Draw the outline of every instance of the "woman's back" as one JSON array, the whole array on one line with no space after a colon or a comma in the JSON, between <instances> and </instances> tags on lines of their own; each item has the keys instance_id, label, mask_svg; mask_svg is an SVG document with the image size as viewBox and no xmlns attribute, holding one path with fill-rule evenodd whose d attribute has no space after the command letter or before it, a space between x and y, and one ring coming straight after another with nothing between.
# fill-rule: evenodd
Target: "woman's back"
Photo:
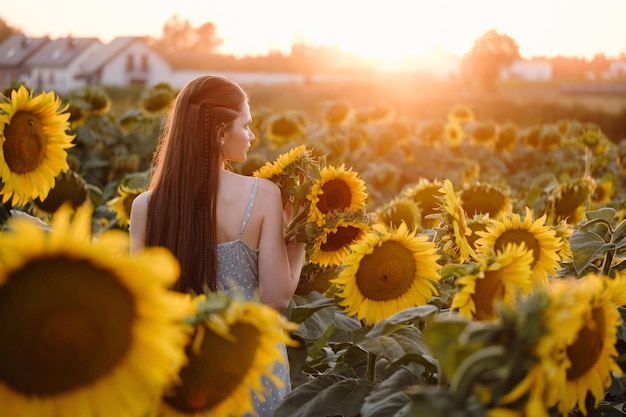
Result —
<instances>
[{"instance_id":1,"label":"woman's back","mask_svg":"<svg viewBox=\"0 0 626 417\"><path fill-rule=\"evenodd\" d=\"M217 288L233 295L239 295L244 297L249 300L253 298L258 288L258 249L243 240L243 235L246 230L253 211L258 189L258 179L255 178L237 236L234 239L218 242L217 249ZM229 236L233 233L228 229L224 235ZM248 235L248 237L258 235L252 231ZM235 214L239 214L239 210L234 210ZM218 219L220 218L218 207ZM221 208L227 210L229 207Z\"/></svg>"}]
</instances>

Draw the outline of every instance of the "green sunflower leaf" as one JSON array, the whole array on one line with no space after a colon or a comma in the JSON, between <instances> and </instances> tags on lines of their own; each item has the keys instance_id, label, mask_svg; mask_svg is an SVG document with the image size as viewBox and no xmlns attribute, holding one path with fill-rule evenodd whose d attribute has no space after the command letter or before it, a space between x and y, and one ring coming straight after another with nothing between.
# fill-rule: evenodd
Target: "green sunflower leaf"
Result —
<instances>
[{"instance_id":1,"label":"green sunflower leaf","mask_svg":"<svg viewBox=\"0 0 626 417\"><path fill-rule=\"evenodd\" d=\"M394 338L387 336L380 336L376 338L369 338L360 343L359 346L366 351L375 355L378 357L382 357L391 360L397 359L404 354L404 350L400 344Z\"/></svg>"},{"instance_id":2,"label":"green sunflower leaf","mask_svg":"<svg viewBox=\"0 0 626 417\"><path fill-rule=\"evenodd\" d=\"M597 219L606 221L607 223L611 224L614 219L616 214L616 209L609 207L604 207L594 211L589 211L585 212L586 218L590 221Z\"/></svg>"},{"instance_id":3,"label":"green sunflower leaf","mask_svg":"<svg viewBox=\"0 0 626 417\"><path fill-rule=\"evenodd\" d=\"M296 304L296 306L292 307L290 313L289 320L296 323L301 323L311 316L317 311L328 307L335 306L334 300L326 297L320 298L310 302L306 298L294 295L293 300Z\"/></svg>"},{"instance_id":4,"label":"green sunflower leaf","mask_svg":"<svg viewBox=\"0 0 626 417\"><path fill-rule=\"evenodd\" d=\"M376 384L369 381L353 378L346 378L331 374L327 374L319 377L294 389L291 393L287 395L275 410L274 416L278 417L337 416L335 415L352 416L359 415L362 403Z\"/></svg>"},{"instance_id":5,"label":"green sunflower leaf","mask_svg":"<svg viewBox=\"0 0 626 417\"><path fill-rule=\"evenodd\" d=\"M406 415L406 410L410 402L410 398L405 391L406 387L421 383L420 377L406 369L399 369L373 389L369 396L365 398L361 411L361 417L385 417Z\"/></svg>"},{"instance_id":6,"label":"green sunflower leaf","mask_svg":"<svg viewBox=\"0 0 626 417\"><path fill-rule=\"evenodd\" d=\"M572 234L569 239L571 249L573 257L574 268L577 274L581 274L583 270L587 267L596 259L604 253L605 245L606 245L603 239L594 233L581 230Z\"/></svg>"},{"instance_id":7,"label":"green sunflower leaf","mask_svg":"<svg viewBox=\"0 0 626 417\"><path fill-rule=\"evenodd\" d=\"M623 246L624 242L625 240L626 242L626 220L622 220L615 229L613 234L612 241L619 247Z\"/></svg>"},{"instance_id":8,"label":"green sunflower leaf","mask_svg":"<svg viewBox=\"0 0 626 417\"><path fill-rule=\"evenodd\" d=\"M401 311L375 324L372 329L367 335L369 337L376 337L382 335L388 334L393 331L396 325L410 323L417 321L425 321L434 315L439 309L433 305L425 305L409 308Z\"/></svg>"}]
</instances>

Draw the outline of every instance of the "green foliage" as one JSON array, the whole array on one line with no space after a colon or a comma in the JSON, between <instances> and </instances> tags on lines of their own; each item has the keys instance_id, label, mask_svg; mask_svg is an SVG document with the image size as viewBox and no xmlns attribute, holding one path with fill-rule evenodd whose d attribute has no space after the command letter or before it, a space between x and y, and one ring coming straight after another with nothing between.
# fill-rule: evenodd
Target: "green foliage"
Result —
<instances>
[{"instance_id":1,"label":"green foliage","mask_svg":"<svg viewBox=\"0 0 626 417\"><path fill-rule=\"evenodd\" d=\"M612 262L617 256L626 254L626 220L623 220L616 225L616 209L606 207L592 212L586 212L586 219L579 224L579 229L570 236L570 245L573 255L572 265L577 276L582 276L585 272L590 271L603 274L610 277L613 271L623 271L626 267L626 262L622 261L618 263Z\"/></svg>"}]
</instances>

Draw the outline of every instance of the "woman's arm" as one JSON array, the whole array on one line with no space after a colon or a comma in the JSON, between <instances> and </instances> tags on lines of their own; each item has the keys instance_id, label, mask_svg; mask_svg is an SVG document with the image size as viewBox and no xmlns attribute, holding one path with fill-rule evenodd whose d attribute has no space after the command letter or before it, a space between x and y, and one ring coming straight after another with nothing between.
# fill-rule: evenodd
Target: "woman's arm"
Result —
<instances>
[{"instance_id":1,"label":"woman's arm","mask_svg":"<svg viewBox=\"0 0 626 417\"><path fill-rule=\"evenodd\" d=\"M147 218L147 209L149 192L144 192L137 196L133 202L130 215L130 225L129 229L130 237L130 252L131 254L139 251L143 249L145 245L145 234Z\"/></svg>"},{"instance_id":2,"label":"woman's arm","mask_svg":"<svg viewBox=\"0 0 626 417\"><path fill-rule=\"evenodd\" d=\"M258 264L259 268L259 288L261 301L280 311L286 310L297 287L305 255L305 244L293 242L284 243L283 234L283 210L280 190L277 185L268 180L259 181L259 192L262 196L263 221L261 227L259 242Z\"/></svg>"}]
</instances>

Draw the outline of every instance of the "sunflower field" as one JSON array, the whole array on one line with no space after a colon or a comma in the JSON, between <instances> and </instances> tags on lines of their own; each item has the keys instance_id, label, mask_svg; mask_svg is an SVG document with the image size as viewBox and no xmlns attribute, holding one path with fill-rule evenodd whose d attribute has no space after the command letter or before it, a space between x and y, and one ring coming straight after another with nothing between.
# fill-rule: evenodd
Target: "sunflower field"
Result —
<instances>
[{"instance_id":1,"label":"sunflower field","mask_svg":"<svg viewBox=\"0 0 626 417\"><path fill-rule=\"evenodd\" d=\"M134 198L149 186L152 159L164 118L178 91L164 82L144 90L135 105L119 117L111 113L111 100L103 88L88 87L59 98L54 92L36 92L23 85L2 92L0 102L0 417L164 417L245 415L268 394L262 380L275 380L272 371L278 362L290 366L292 389L273 412L276 417L335 416L557 417L626 415L626 326L626 141L612 142L596 124L571 119L525 126L479 119L465 104L452 107L444 120L413 120L401 117L389 106L354 107L348 99L323 102L316 114L253 108L254 140L245 162L230 165L232 172L270 179L281 187L284 206L291 205L292 219L284 225L284 237L306 243L306 256L298 288L287 311L280 313L256 301L244 301L218 293L182 294L169 290L179 273L178 261L164 248L149 248L137 255L129 255L129 213ZM288 346L288 358L277 347L282 343Z\"/></svg>"}]
</instances>

